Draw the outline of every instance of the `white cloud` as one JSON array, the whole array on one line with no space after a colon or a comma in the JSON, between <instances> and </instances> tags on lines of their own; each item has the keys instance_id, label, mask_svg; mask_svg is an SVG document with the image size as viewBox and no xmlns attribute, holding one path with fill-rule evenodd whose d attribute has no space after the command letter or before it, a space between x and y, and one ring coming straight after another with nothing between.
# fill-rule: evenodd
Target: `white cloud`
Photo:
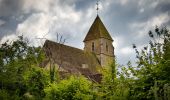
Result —
<instances>
[{"instance_id":1,"label":"white cloud","mask_svg":"<svg viewBox=\"0 0 170 100\"><path fill-rule=\"evenodd\" d=\"M119 36L115 37L114 36L113 40L114 38L113 45L116 49L117 50L118 48L122 48L121 47L124 43L125 42L123 37L119 37L121 36L117 37ZM119 51L118 50L118 52L119 52Z\"/></svg>"},{"instance_id":2,"label":"white cloud","mask_svg":"<svg viewBox=\"0 0 170 100\"><path fill-rule=\"evenodd\" d=\"M121 5L123 5L127 4L129 0L120 0Z\"/></svg>"},{"instance_id":3,"label":"white cloud","mask_svg":"<svg viewBox=\"0 0 170 100\"><path fill-rule=\"evenodd\" d=\"M51 17L42 13L37 13L39 14L34 14L31 16L26 20L22 23L18 25L17 29L17 33L24 33L24 37L25 36L30 38L34 36L34 37L37 36L37 37L41 36L45 33L48 33L49 29L49 26L52 22L49 20L50 18Z\"/></svg>"},{"instance_id":4,"label":"white cloud","mask_svg":"<svg viewBox=\"0 0 170 100\"><path fill-rule=\"evenodd\" d=\"M54 4L55 4L55 1L57 4L58 0L44 0L38 1L40 0L24 0L23 3L23 11L26 13L28 13L32 11L33 10L39 11L48 12L50 11L50 7Z\"/></svg>"},{"instance_id":5,"label":"white cloud","mask_svg":"<svg viewBox=\"0 0 170 100\"><path fill-rule=\"evenodd\" d=\"M104 2L108 2L105 4L108 5L112 4L111 3L119 4L123 6L127 4L130 0L108 0ZM109 4L109 3L110 3L110 4Z\"/></svg>"},{"instance_id":6,"label":"white cloud","mask_svg":"<svg viewBox=\"0 0 170 100\"><path fill-rule=\"evenodd\" d=\"M0 40L0 44L4 43L5 42L8 40L8 43L12 43L10 42L15 41L17 36L14 34L10 34L12 35L5 36Z\"/></svg>"},{"instance_id":7,"label":"white cloud","mask_svg":"<svg viewBox=\"0 0 170 100\"><path fill-rule=\"evenodd\" d=\"M42 0L39 5L39 1L37 0L25 0L24 6L23 6L25 13L28 13L32 11L33 10L38 11L33 13L32 14L32 15L28 17L25 21L19 24L18 25L17 30L16 28L17 33L24 33L24 37L25 36L29 38L41 37L45 34L47 33L49 34L45 37L52 40L56 40L56 33L60 33L62 35L67 38L72 38L76 37L79 38L81 37L82 39L82 34L86 34L87 28L88 27L90 26L89 21L89 19L92 19L95 10L91 7L88 8L85 13L78 11L75 9L75 5L68 5L74 1L72 0L71 0L65 4L61 4L63 3L59 0Z\"/></svg>"},{"instance_id":8,"label":"white cloud","mask_svg":"<svg viewBox=\"0 0 170 100\"><path fill-rule=\"evenodd\" d=\"M138 11L141 13L143 13L145 9L143 8L142 8Z\"/></svg>"},{"instance_id":9,"label":"white cloud","mask_svg":"<svg viewBox=\"0 0 170 100\"><path fill-rule=\"evenodd\" d=\"M132 47L123 47L125 48L121 48L120 51L122 54L123 55L127 55L125 56L130 55L134 52L132 48Z\"/></svg>"}]
</instances>

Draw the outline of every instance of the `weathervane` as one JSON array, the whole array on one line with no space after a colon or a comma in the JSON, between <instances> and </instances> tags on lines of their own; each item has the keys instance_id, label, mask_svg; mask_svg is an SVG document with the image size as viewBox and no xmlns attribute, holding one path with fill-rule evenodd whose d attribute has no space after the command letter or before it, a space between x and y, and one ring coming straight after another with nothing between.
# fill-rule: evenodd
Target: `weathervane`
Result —
<instances>
[{"instance_id":1,"label":"weathervane","mask_svg":"<svg viewBox=\"0 0 170 100\"><path fill-rule=\"evenodd\" d=\"M99 0L97 0L96 7L97 5L96 11L97 9L97 14L98 16L99 6Z\"/></svg>"}]
</instances>

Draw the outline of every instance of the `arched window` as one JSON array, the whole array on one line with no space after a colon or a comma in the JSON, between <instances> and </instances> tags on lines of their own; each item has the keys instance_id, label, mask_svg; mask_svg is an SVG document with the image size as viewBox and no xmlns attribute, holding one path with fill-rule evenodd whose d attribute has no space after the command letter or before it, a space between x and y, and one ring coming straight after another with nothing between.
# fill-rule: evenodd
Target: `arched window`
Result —
<instances>
[{"instance_id":1,"label":"arched window","mask_svg":"<svg viewBox=\"0 0 170 100\"><path fill-rule=\"evenodd\" d=\"M106 42L106 50L108 53L108 44Z\"/></svg>"},{"instance_id":2,"label":"arched window","mask_svg":"<svg viewBox=\"0 0 170 100\"><path fill-rule=\"evenodd\" d=\"M94 42L92 42L92 51L94 51Z\"/></svg>"}]
</instances>

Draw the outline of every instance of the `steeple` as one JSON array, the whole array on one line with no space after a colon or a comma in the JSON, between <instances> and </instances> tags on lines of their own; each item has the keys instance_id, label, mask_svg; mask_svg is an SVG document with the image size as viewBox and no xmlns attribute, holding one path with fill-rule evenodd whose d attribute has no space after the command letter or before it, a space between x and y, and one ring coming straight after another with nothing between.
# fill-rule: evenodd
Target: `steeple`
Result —
<instances>
[{"instance_id":1,"label":"steeple","mask_svg":"<svg viewBox=\"0 0 170 100\"><path fill-rule=\"evenodd\" d=\"M106 66L111 63L114 62L115 58L114 53L114 48L112 44L113 40L105 26L101 20L98 14L99 7L98 6L98 0L96 4L97 6L97 15L87 34L83 42L84 42L84 50L88 52L93 52L96 56L101 66Z\"/></svg>"},{"instance_id":2,"label":"steeple","mask_svg":"<svg viewBox=\"0 0 170 100\"><path fill-rule=\"evenodd\" d=\"M97 57L101 65L102 66L106 66L112 62L114 61L114 48L112 44L113 40L103 23L98 15L97 16L90 28L83 42L84 42L85 46L84 45L84 50L89 52L93 52Z\"/></svg>"},{"instance_id":3,"label":"steeple","mask_svg":"<svg viewBox=\"0 0 170 100\"><path fill-rule=\"evenodd\" d=\"M90 28L83 42L96 39L103 38L108 39L112 41L113 41L113 40L106 28L98 15L97 16Z\"/></svg>"}]
</instances>

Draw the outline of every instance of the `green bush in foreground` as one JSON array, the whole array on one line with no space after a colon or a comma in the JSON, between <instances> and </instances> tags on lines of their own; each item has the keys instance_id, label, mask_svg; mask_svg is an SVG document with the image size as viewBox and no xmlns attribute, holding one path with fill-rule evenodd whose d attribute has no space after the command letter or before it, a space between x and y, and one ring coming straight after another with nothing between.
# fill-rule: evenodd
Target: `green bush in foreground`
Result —
<instances>
[{"instance_id":1,"label":"green bush in foreground","mask_svg":"<svg viewBox=\"0 0 170 100\"><path fill-rule=\"evenodd\" d=\"M53 83L49 84L49 86L45 88L46 98L44 99L55 100L89 100L93 99L93 97L91 89L91 85L92 83L83 77L79 77L71 76L70 78L63 80L58 83Z\"/></svg>"}]
</instances>

